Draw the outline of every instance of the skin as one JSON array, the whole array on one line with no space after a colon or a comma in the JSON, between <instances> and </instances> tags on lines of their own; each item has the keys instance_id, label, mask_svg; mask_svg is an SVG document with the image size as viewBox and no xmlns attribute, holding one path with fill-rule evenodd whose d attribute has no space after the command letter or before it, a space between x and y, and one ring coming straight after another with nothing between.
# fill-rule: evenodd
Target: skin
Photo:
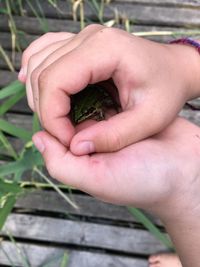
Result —
<instances>
[{"instance_id":1,"label":"skin","mask_svg":"<svg viewBox=\"0 0 200 267\"><path fill-rule=\"evenodd\" d=\"M182 267L182 265L179 258L178 259L177 255L170 253L164 253L160 254L152 255L149 259L149 267Z\"/></svg>"},{"instance_id":2,"label":"skin","mask_svg":"<svg viewBox=\"0 0 200 267\"><path fill-rule=\"evenodd\" d=\"M124 148L119 151L110 153L97 153L90 155L76 156L55 138L46 132L39 132L32 138L35 144L41 152L50 175L62 182L80 189L104 201L124 205L129 205L145 209L161 218L175 245L184 267L196 266L200 266L199 258L200 232L199 222L200 218L200 196L199 192L200 184L200 129L194 125L181 118L177 118L166 130L159 134L145 140Z\"/></svg>"},{"instance_id":3,"label":"skin","mask_svg":"<svg viewBox=\"0 0 200 267\"><path fill-rule=\"evenodd\" d=\"M132 35L122 30L107 28L100 25L90 25L76 35L68 33L51 33L40 38L25 50L22 60L22 76L20 80L26 80L27 93L29 106L38 113L41 123L46 130L71 149L74 154L81 155L93 152L105 152L116 151L128 145L136 142L161 131L172 121L187 100L196 97L198 93L200 80L198 69L200 64L197 51L193 48L181 45L167 45L149 41ZM105 121L100 122L80 132L76 133L68 115L70 111L70 95L78 92L91 83L108 80L112 79L118 90L119 100L122 107L122 112ZM190 58L191 64L187 63Z\"/></svg>"},{"instance_id":4,"label":"skin","mask_svg":"<svg viewBox=\"0 0 200 267\"><path fill-rule=\"evenodd\" d=\"M28 102L32 110L36 111L45 130L33 136L33 141L42 154L50 175L63 182L78 188L104 201L143 208L157 215L162 220L173 240L184 267L200 266L199 260L200 232L199 224L200 214L200 128L180 118L175 118L185 101L200 95L200 77L199 73L200 65L200 59L196 50L188 46L178 45L164 45L145 40L116 29L110 29L97 25L92 25L76 35L68 33L50 34L43 36L30 45L24 53L22 60L22 68L19 75L21 81L26 82ZM120 114L110 114L108 120L101 122L87 121L74 128L68 116L70 109L70 95L79 92L89 83L112 79L117 88L122 109ZM95 151L99 153L88 154Z\"/></svg>"}]
</instances>

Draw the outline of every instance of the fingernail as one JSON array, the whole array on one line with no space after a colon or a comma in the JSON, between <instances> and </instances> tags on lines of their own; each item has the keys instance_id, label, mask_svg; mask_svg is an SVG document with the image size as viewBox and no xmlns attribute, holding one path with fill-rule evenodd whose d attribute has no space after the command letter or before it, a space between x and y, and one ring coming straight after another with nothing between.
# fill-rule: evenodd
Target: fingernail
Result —
<instances>
[{"instance_id":1,"label":"fingernail","mask_svg":"<svg viewBox=\"0 0 200 267\"><path fill-rule=\"evenodd\" d=\"M76 147L76 152L79 154L89 154L95 152L95 147L93 142L89 141L83 141L79 143L78 143Z\"/></svg>"},{"instance_id":2,"label":"fingernail","mask_svg":"<svg viewBox=\"0 0 200 267\"><path fill-rule=\"evenodd\" d=\"M37 136L34 136L32 139L34 144L40 153L43 153L45 149L45 147L43 141L41 140L42 139Z\"/></svg>"}]
</instances>

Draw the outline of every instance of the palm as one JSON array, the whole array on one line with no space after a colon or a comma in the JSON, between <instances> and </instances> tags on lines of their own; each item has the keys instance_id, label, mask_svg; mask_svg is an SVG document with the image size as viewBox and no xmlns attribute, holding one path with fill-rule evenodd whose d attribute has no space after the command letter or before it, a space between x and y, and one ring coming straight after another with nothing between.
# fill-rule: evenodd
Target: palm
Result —
<instances>
[{"instance_id":1,"label":"palm","mask_svg":"<svg viewBox=\"0 0 200 267\"><path fill-rule=\"evenodd\" d=\"M199 134L199 128L183 119L178 118L167 129L160 134L125 148L117 152L109 153L99 153L91 155L79 156L75 156L62 145L52 137L48 136L52 151L47 151L48 155L45 159L50 174L65 183L70 184L99 198L109 202L132 205L152 210L156 202L165 202L169 204L169 200L174 198L179 190L183 195L188 189L195 190L200 187L200 181L196 180L192 183L193 178L200 172L199 167L199 157L197 157L195 149L199 143L198 132ZM190 164L187 163L189 158Z\"/></svg>"}]
</instances>

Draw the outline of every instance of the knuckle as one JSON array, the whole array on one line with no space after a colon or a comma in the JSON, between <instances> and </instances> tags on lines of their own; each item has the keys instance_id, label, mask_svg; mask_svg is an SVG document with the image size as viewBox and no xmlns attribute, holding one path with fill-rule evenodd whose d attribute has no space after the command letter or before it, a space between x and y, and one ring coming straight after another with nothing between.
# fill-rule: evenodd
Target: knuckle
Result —
<instances>
[{"instance_id":1,"label":"knuckle","mask_svg":"<svg viewBox=\"0 0 200 267\"><path fill-rule=\"evenodd\" d=\"M54 37L54 35L57 33L52 32L48 32L44 34L43 33L42 38L46 38L44 39L48 38L47 39Z\"/></svg>"},{"instance_id":2,"label":"knuckle","mask_svg":"<svg viewBox=\"0 0 200 267\"><path fill-rule=\"evenodd\" d=\"M101 28L105 27L99 24L94 24L96 23L88 25L81 31L84 32L90 31L99 30L99 28Z\"/></svg>"},{"instance_id":3,"label":"knuckle","mask_svg":"<svg viewBox=\"0 0 200 267\"><path fill-rule=\"evenodd\" d=\"M103 43L106 44L106 47L109 43L109 46L113 46L113 43L114 45L116 39L120 39L115 35L117 35L117 31L115 29L107 27L105 27L100 29L94 34L95 42L99 43Z\"/></svg>"}]
</instances>

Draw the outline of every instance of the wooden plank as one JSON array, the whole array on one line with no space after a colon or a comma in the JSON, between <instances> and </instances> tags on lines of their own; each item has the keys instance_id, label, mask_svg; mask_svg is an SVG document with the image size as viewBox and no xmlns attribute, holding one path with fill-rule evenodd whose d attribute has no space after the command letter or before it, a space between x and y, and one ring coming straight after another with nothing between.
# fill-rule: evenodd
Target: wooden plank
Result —
<instances>
[{"instance_id":1,"label":"wooden plank","mask_svg":"<svg viewBox=\"0 0 200 267\"><path fill-rule=\"evenodd\" d=\"M137 4L152 5L167 6L171 5L169 6L187 7L199 7L200 5L199 0L167 0L163 1L159 0L113 0L113 2L120 3L128 3Z\"/></svg>"},{"instance_id":2,"label":"wooden plank","mask_svg":"<svg viewBox=\"0 0 200 267\"><path fill-rule=\"evenodd\" d=\"M187 26L185 27L199 26L200 24L200 9L190 9L174 7L173 8L169 7L165 7L137 5L133 6L131 3L125 5L121 3L117 3L119 4L113 4L113 8L117 9L121 13L123 14L136 23L156 25L179 26Z\"/></svg>"},{"instance_id":3,"label":"wooden plank","mask_svg":"<svg viewBox=\"0 0 200 267\"><path fill-rule=\"evenodd\" d=\"M97 218L116 221L116 224L121 224L124 222L129 223L133 223L138 222L130 213L126 207L114 205L100 201L94 198L84 194L83 195L77 194L66 194L70 198L78 205L79 209L75 209L70 205L57 193L53 191L48 191L42 190L44 191L38 191L32 192L23 197L19 199L15 205L15 209L16 208L23 212L23 210L38 211L43 212L43 211L59 213L65 214L69 214L70 216L77 215L85 216L93 218ZM149 214L148 215L152 220L159 225L161 225L161 221Z\"/></svg>"},{"instance_id":4,"label":"wooden plank","mask_svg":"<svg viewBox=\"0 0 200 267\"><path fill-rule=\"evenodd\" d=\"M148 265L147 260L134 258L130 257L121 257L112 255L112 256L104 254L91 253L87 252L75 252L71 254L71 258L68 267L75 267L79 266L84 267L111 267L147 267Z\"/></svg>"},{"instance_id":5,"label":"wooden plank","mask_svg":"<svg viewBox=\"0 0 200 267\"><path fill-rule=\"evenodd\" d=\"M200 111L196 111L186 110L185 109L180 112L180 116L181 116L187 119L191 122L192 122L197 125L200 126Z\"/></svg>"},{"instance_id":6,"label":"wooden plank","mask_svg":"<svg viewBox=\"0 0 200 267\"><path fill-rule=\"evenodd\" d=\"M184 35L191 35L191 30L190 29L177 27L164 27L152 25L137 25L133 24L135 25L130 25L130 32L138 33L139 32L149 32L152 34L143 38L145 38L156 41L165 43L170 41L174 39L174 36L166 35L157 35L152 33L159 31L166 31L184 33ZM21 47L23 50L33 41L39 37L40 35L45 34L38 27L36 18L31 18L33 24L29 24L28 18L21 18L21 25L24 25L24 28L26 28L26 33L19 38ZM50 23L49 31L52 32L68 31L77 33L79 30L77 26L67 28L64 26L62 26L62 23L56 24L53 19L49 19ZM7 50L11 50L12 46L8 29L7 28L7 32L1 32L0 37L0 42L3 48ZM19 68L21 54L16 53L16 58L14 63L17 68ZM0 66L6 66L5 62L2 59L0 62ZM114 25L118 28L125 29L124 25ZM33 28L36 34L30 34ZM191 29L196 32L200 29L197 28ZM11 53L6 51L9 57L11 58ZM0 18L0 24L1 22L1 16ZM60 19L59 22L63 22ZM72 24L74 23L76 22L72 22Z\"/></svg>"},{"instance_id":7,"label":"wooden plank","mask_svg":"<svg viewBox=\"0 0 200 267\"><path fill-rule=\"evenodd\" d=\"M114 10L117 10L121 17L127 17L133 20L135 24L141 23L142 24L160 25L183 26L190 27L194 26L198 27L200 24L200 9L198 8L200 5L197 1L196 8L192 8L186 7L179 8L178 6L167 6L147 5L141 4L138 0L138 4L119 2L112 2L107 6L105 8L104 16L105 20L112 19L115 13ZM70 2L58 0L58 6L62 11L62 13L57 13L53 7L46 1L41 2L44 14L47 18L66 19L72 19L72 7ZM94 20L98 21L97 15L92 7L86 4L84 10L85 16L87 19ZM24 8L29 16L34 16L33 12L25 1ZM37 5L33 0L33 5L37 11Z\"/></svg>"},{"instance_id":8,"label":"wooden plank","mask_svg":"<svg viewBox=\"0 0 200 267\"><path fill-rule=\"evenodd\" d=\"M8 217L1 234L5 235L7 230L11 232L13 236L25 239L27 238L39 241L46 241L54 243L54 242L64 244L71 244L80 246L98 248L138 254L147 255L163 250L166 250L166 247L147 231L114 226L102 225L91 223L73 221L61 219L28 215L12 214Z\"/></svg>"},{"instance_id":9,"label":"wooden plank","mask_svg":"<svg viewBox=\"0 0 200 267\"><path fill-rule=\"evenodd\" d=\"M61 262L64 252L68 252L69 258L68 267L75 267L79 266L84 267L112 267L110 266L119 267L147 267L147 260L143 259L138 259L133 257L119 256L94 252L84 251L78 251L49 246L45 246L39 245L22 243L18 242L17 244L19 249L26 258L32 267L40 267L48 263L49 263L48 267L60 267ZM16 248L13 243L6 241L1 242L0 257L0 264L10 265L8 258L3 251L7 253L12 261L17 265L22 266L22 262L19 258Z\"/></svg>"},{"instance_id":10,"label":"wooden plank","mask_svg":"<svg viewBox=\"0 0 200 267\"><path fill-rule=\"evenodd\" d=\"M133 3L120 3L112 2L107 6L105 7L104 16L105 19L113 19L116 9L123 17L125 16L133 20L135 24L141 23L142 24L166 25L177 26L181 26L185 25L186 27L199 26L200 24L200 9L196 8L185 8L187 7L180 8L175 6L171 7L155 6L140 4L133 5ZM51 6L45 1L42 4L44 12L47 17L58 18L58 17L67 19L72 18L71 5L63 1L57 1L59 8L64 12L61 14L56 14L55 9ZM90 6L86 4L84 10L85 17L89 19L97 19L97 15L95 15L94 10ZM25 9L27 10L27 14L31 16L33 13L27 5L25 5Z\"/></svg>"},{"instance_id":11,"label":"wooden plank","mask_svg":"<svg viewBox=\"0 0 200 267\"><path fill-rule=\"evenodd\" d=\"M24 35L23 35L18 39L20 44L21 49L24 50L28 45L29 44L37 38L40 36L38 36L32 35L24 33ZM12 48L12 44L10 38L10 33L8 32L1 32L0 35L0 42L3 48L9 50L13 49Z\"/></svg>"},{"instance_id":12,"label":"wooden plank","mask_svg":"<svg viewBox=\"0 0 200 267\"><path fill-rule=\"evenodd\" d=\"M15 267L16 266L25 266L23 262L22 257L26 258L30 264L31 267L36 267L42 266L46 263L51 263L49 267L58 266L60 266L61 260L65 251L67 251L65 249L39 245L29 244L17 243L17 248L13 243L6 241L4 241L0 243L0 264L11 265L11 262L13 262ZM22 254L20 258L19 252L19 250Z\"/></svg>"},{"instance_id":13,"label":"wooden plank","mask_svg":"<svg viewBox=\"0 0 200 267\"><path fill-rule=\"evenodd\" d=\"M19 127L21 127L29 131L32 131L32 122L33 116L20 114L11 113L7 113L4 115L4 119L5 119L9 122Z\"/></svg>"},{"instance_id":14,"label":"wooden plank","mask_svg":"<svg viewBox=\"0 0 200 267\"><path fill-rule=\"evenodd\" d=\"M14 16L13 18L15 22L17 29L24 32L31 34L36 35L44 34L44 31L39 20L35 17L29 17L23 16L25 17L18 16ZM47 19L49 18L45 19L45 22L48 26L48 31L52 31L54 32L61 31L65 31L76 32L80 31L80 22L78 21L69 20L53 19ZM0 18L0 31L5 31L9 32L9 29L7 21L7 16L5 15L1 15Z\"/></svg>"},{"instance_id":15,"label":"wooden plank","mask_svg":"<svg viewBox=\"0 0 200 267\"><path fill-rule=\"evenodd\" d=\"M0 70L0 88L5 86L13 81L17 79L17 73L15 72L13 73L8 71Z\"/></svg>"}]
</instances>

